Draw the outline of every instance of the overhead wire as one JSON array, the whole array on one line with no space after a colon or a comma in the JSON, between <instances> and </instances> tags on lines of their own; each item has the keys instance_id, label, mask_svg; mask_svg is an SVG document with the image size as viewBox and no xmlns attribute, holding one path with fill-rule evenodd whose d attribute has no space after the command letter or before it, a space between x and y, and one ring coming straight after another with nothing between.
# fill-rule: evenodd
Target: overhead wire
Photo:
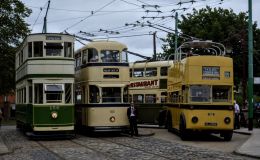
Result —
<instances>
[{"instance_id":1,"label":"overhead wire","mask_svg":"<svg viewBox=\"0 0 260 160\"><path fill-rule=\"evenodd\" d=\"M73 24L65 29L65 31L79 24L84 21L88 18L92 16L94 14L102 10L102 9L115 2L117 0L113 0L111 1L100 8L95 11L91 11L93 12L88 16L84 18L78 22Z\"/></svg>"}]
</instances>

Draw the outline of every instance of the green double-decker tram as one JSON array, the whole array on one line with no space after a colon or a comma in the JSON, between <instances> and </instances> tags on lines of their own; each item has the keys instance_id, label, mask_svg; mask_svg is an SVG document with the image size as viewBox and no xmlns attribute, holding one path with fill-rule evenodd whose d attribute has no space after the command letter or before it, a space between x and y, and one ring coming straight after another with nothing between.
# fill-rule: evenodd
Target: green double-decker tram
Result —
<instances>
[{"instance_id":1,"label":"green double-decker tram","mask_svg":"<svg viewBox=\"0 0 260 160\"><path fill-rule=\"evenodd\" d=\"M46 34L32 34L26 37L16 54L16 117L17 127L21 129L31 136L53 136L57 135L72 136L74 135L74 101L73 97L74 75L75 74L74 67L74 59L73 55L74 47L74 37L66 34L44 33Z\"/></svg>"}]
</instances>

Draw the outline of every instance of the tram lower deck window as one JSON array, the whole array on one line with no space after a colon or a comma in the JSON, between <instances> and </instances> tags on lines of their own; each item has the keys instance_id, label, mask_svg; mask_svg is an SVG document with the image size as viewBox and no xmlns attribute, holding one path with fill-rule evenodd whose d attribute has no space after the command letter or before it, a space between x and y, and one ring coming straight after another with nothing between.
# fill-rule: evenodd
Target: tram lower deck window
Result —
<instances>
[{"instance_id":1,"label":"tram lower deck window","mask_svg":"<svg viewBox=\"0 0 260 160\"><path fill-rule=\"evenodd\" d=\"M121 102L121 88L119 87L103 87L102 90L102 102Z\"/></svg>"}]
</instances>

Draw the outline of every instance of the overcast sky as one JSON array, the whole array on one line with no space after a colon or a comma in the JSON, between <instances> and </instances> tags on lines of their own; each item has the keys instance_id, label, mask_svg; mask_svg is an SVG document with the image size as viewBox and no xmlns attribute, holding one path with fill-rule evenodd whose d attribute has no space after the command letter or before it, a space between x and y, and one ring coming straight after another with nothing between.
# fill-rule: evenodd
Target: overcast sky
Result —
<instances>
[{"instance_id":1,"label":"overcast sky","mask_svg":"<svg viewBox=\"0 0 260 160\"><path fill-rule=\"evenodd\" d=\"M156 31L157 31L156 45L157 45L157 52L162 52L161 47L163 43L160 39L165 37L167 33L157 29L146 26L136 26L130 25L126 26L126 24L137 24L138 22L147 24L147 21L173 29L175 25L175 21L172 17L176 14L172 10L177 10L179 15L186 14L192 11L193 8L199 9L207 6L233 9L235 13L244 12L248 11L248 0L51 0L50 7L48 14L47 32L54 33L59 33L66 30L69 33L91 39L106 39L119 41L127 45L129 51L136 52L148 56L152 56L153 52L153 35L148 35ZM38 33L42 32L43 22L44 16L46 12L47 4L48 0L20 0L29 8L33 11L29 18L25 19L33 33ZM260 0L253 0L253 21L260 21ZM82 47L81 43L76 42L76 49ZM130 55L131 61L139 59L140 58L131 56ZM87 36L79 32L81 31L91 34ZM89 43L86 41L81 41L84 43Z\"/></svg>"}]
</instances>

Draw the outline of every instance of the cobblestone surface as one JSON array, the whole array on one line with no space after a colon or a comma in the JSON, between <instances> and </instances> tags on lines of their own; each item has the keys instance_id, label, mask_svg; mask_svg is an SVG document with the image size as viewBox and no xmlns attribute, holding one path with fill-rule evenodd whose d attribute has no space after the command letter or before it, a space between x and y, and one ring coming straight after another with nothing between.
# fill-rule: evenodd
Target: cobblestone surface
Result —
<instances>
[{"instance_id":1,"label":"cobblestone surface","mask_svg":"<svg viewBox=\"0 0 260 160\"><path fill-rule=\"evenodd\" d=\"M19 131L12 129L8 129L2 130L0 134L12 153L0 156L0 160L11 160L15 159L28 160L45 160L68 159L72 160L77 159L96 160L100 159L104 160L123 159L157 160L174 159L190 159L194 160L199 159L215 159L219 160L226 159L233 159L238 160L249 159L249 158L221 152L187 146L179 143L175 143L151 137L134 137L134 138L123 136L111 137L89 137L81 135L77 136L77 138L70 140L48 140L42 141L30 140Z\"/></svg>"}]
</instances>

